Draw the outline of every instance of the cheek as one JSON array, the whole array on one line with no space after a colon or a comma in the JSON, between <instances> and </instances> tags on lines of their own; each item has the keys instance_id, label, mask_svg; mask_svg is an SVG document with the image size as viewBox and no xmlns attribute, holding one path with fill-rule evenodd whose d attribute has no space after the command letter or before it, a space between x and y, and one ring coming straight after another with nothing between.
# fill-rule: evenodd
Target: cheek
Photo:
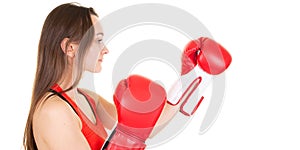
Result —
<instances>
[{"instance_id":1,"label":"cheek","mask_svg":"<svg viewBox=\"0 0 300 150\"><path fill-rule=\"evenodd\" d=\"M98 66L98 61L99 63L98 59L100 52L98 49L93 46L91 46L91 47L88 51L86 55L85 64L85 68L88 70L90 70Z\"/></svg>"}]
</instances>

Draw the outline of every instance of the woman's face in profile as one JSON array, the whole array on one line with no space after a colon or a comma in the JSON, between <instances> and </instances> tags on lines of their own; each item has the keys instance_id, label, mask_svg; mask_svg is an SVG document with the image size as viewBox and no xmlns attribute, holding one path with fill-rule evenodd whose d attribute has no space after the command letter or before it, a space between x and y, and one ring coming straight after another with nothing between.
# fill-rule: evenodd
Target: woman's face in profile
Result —
<instances>
[{"instance_id":1,"label":"woman's face in profile","mask_svg":"<svg viewBox=\"0 0 300 150\"><path fill-rule=\"evenodd\" d=\"M94 72L92 73L97 73L101 71L101 65L103 61L103 56L108 53L108 49L105 46L103 42L103 32L102 27L99 21L97 16L93 15L91 15L91 17L95 31L93 40L92 41L90 47L87 52L85 59L85 63L84 65L85 71Z\"/></svg>"}]
</instances>

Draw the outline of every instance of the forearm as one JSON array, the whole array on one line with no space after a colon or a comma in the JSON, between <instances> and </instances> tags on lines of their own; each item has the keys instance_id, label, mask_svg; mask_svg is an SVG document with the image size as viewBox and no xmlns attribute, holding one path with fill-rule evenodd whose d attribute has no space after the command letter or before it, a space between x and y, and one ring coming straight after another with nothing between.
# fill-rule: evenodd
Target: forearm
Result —
<instances>
[{"instance_id":1,"label":"forearm","mask_svg":"<svg viewBox=\"0 0 300 150\"><path fill-rule=\"evenodd\" d=\"M174 105L174 106L168 103L166 103L166 104L162 112L162 113L159 118L150 136L149 137L149 138L153 138L156 135L162 130L164 129L176 114L177 113L179 109L179 105Z\"/></svg>"}]
</instances>

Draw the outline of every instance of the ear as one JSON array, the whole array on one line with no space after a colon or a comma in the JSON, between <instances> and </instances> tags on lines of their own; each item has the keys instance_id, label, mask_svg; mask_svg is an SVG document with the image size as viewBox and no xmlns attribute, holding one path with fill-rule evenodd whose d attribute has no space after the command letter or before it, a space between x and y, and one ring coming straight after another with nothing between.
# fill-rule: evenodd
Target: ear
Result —
<instances>
[{"instance_id":1,"label":"ear","mask_svg":"<svg viewBox=\"0 0 300 150\"><path fill-rule=\"evenodd\" d=\"M77 45L73 43L69 42L69 38L65 38L61 41L61 45L60 45L63 52L69 57L73 58L75 55L75 51L77 47Z\"/></svg>"}]
</instances>

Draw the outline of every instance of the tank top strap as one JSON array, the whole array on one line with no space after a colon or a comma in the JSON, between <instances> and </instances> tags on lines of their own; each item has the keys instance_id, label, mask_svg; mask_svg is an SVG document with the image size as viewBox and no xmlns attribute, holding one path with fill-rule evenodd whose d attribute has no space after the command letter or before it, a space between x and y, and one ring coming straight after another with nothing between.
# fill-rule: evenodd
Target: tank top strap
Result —
<instances>
[{"instance_id":1,"label":"tank top strap","mask_svg":"<svg viewBox=\"0 0 300 150\"><path fill-rule=\"evenodd\" d=\"M97 150L101 149L102 145L104 144L105 140L108 136L101 121L98 116L96 109L96 105L94 100L88 95L84 92L82 90L78 89L81 94L83 94L88 101L94 113L96 120L96 124L93 124L85 115L77 105L63 90L58 84L56 84L48 91L53 93L53 95L57 95L58 96L69 104L78 116L82 122L82 129L81 131L87 140L91 148L91 150Z\"/></svg>"},{"instance_id":2,"label":"tank top strap","mask_svg":"<svg viewBox=\"0 0 300 150\"><path fill-rule=\"evenodd\" d=\"M64 93L62 88L57 84L56 84L48 91L54 94L52 95L56 95L58 96L63 100L69 104L69 105L74 111L78 116L79 114L79 110L77 109L79 109L75 102L72 100L71 99L68 95Z\"/></svg>"},{"instance_id":3,"label":"tank top strap","mask_svg":"<svg viewBox=\"0 0 300 150\"><path fill-rule=\"evenodd\" d=\"M96 127L103 126L102 122L101 121L97 112L97 107L94 99L81 89L79 88L78 87L78 92L80 92L88 101L91 107L93 112L96 119Z\"/></svg>"},{"instance_id":4,"label":"tank top strap","mask_svg":"<svg viewBox=\"0 0 300 150\"><path fill-rule=\"evenodd\" d=\"M91 106L91 107L95 113L96 111L96 104L94 99L83 91L82 89L78 88L78 90L77 88L78 92L82 94L88 101Z\"/></svg>"},{"instance_id":5,"label":"tank top strap","mask_svg":"<svg viewBox=\"0 0 300 150\"><path fill-rule=\"evenodd\" d=\"M95 125L92 123L91 122L81 110L78 106L63 90L58 84L56 84L51 88L50 92L54 93L53 94L58 96L69 104L82 121L84 121L84 123L89 125L91 127ZM100 125L101 126L102 124L98 116L96 106L95 101L81 89L77 89L79 93L83 95L85 97L89 104L92 110L96 120L96 125Z\"/></svg>"}]
</instances>

